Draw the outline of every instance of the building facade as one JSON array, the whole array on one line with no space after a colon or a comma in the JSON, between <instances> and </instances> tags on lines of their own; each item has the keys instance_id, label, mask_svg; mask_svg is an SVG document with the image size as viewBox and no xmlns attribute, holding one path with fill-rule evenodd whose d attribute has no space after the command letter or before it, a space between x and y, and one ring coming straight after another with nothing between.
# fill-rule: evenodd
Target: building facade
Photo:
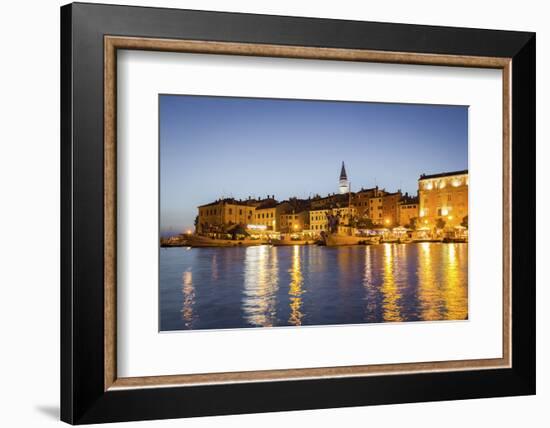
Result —
<instances>
[{"instance_id":1,"label":"building facade","mask_svg":"<svg viewBox=\"0 0 550 428\"><path fill-rule=\"evenodd\" d=\"M376 187L372 195L369 199L369 218L372 220L373 224L382 227L394 227L397 225L398 217L398 204L401 197L401 193L400 191L392 193L385 191L385 189L380 189Z\"/></svg>"},{"instance_id":2,"label":"building facade","mask_svg":"<svg viewBox=\"0 0 550 428\"><path fill-rule=\"evenodd\" d=\"M307 232L313 234L328 232L336 217L339 226L366 228L370 227L391 229L400 226L412 228L438 229L451 228L466 224L468 212L468 170L428 175L421 175L418 181L418 198L411 197L407 194L402 195L401 191L389 192L378 187L362 189L355 193L350 192L349 184L343 162L338 184L340 192L306 199L291 198L279 203L272 194L263 199L253 199L237 200L233 198L220 199L214 202L199 206L196 228L198 234L225 233L236 225L248 230L284 233L296 233Z\"/></svg>"},{"instance_id":3,"label":"building facade","mask_svg":"<svg viewBox=\"0 0 550 428\"><path fill-rule=\"evenodd\" d=\"M248 224L249 225L260 226L262 229L270 231L278 231L278 211L279 203L273 198L268 198L261 201L257 204L255 204L255 209L253 212L252 217Z\"/></svg>"},{"instance_id":4,"label":"building facade","mask_svg":"<svg viewBox=\"0 0 550 428\"><path fill-rule=\"evenodd\" d=\"M413 229L414 229L418 221L419 213L419 205L417 197L410 197L405 194L399 203L399 216L398 220L399 226L407 227Z\"/></svg>"},{"instance_id":5,"label":"building facade","mask_svg":"<svg viewBox=\"0 0 550 428\"><path fill-rule=\"evenodd\" d=\"M421 175L418 181L419 209L419 219L421 224L425 227L434 228L450 227L460 226L463 222L467 221L468 211L468 189L469 183L468 170L462 170L463 171L447 172L438 174L426 175Z\"/></svg>"},{"instance_id":6,"label":"building facade","mask_svg":"<svg viewBox=\"0 0 550 428\"><path fill-rule=\"evenodd\" d=\"M373 198L377 196L379 192L378 188L371 188L367 189L362 189L357 192L352 194L352 204L356 209L356 213L359 218L371 218L370 201Z\"/></svg>"},{"instance_id":7,"label":"building facade","mask_svg":"<svg viewBox=\"0 0 550 428\"><path fill-rule=\"evenodd\" d=\"M237 224L247 224L252 218L255 209L256 208L247 201L241 201L230 198L226 198L204 205L198 207L198 215L196 228L199 233L205 233L210 232L215 233L219 233L223 232L225 227Z\"/></svg>"},{"instance_id":8,"label":"building facade","mask_svg":"<svg viewBox=\"0 0 550 428\"><path fill-rule=\"evenodd\" d=\"M378 218L379 223L386 228L391 228L395 227L399 225L399 203L402 199L402 195L400 191L392 193L385 193L382 197L382 204L381 202L382 210L382 222Z\"/></svg>"},{"instance_id":9,"label":"building facade","mask_svg":"<svg viewBox=\"0 0 550 428\"><path fill-rule=\"evenodd\" d=\"M332 211L329 209L315 209L309 211L309 219L310 231L314 234L319 234L324 231L326 232L328 229L328 214Z\"/></svg>"},{"instance_id":10,"label":"building facade","mask_svg":"<svg viewBox=\"0 0 550 428\"><path fill-rule=\"evenodd\" d=\"M280 233L300 233L306 230L309 230L309 210L305 209L304 210L298 211L293 210L290 212L280 214Z\"/></svg>"}]
</instances>

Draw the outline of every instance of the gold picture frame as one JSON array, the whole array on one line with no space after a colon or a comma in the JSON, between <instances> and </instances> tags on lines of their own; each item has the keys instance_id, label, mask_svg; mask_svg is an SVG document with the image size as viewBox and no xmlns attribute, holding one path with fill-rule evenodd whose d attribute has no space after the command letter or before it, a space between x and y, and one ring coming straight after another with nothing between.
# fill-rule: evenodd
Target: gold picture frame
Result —
<instances>
[{"instance_id":1,"label":"gold picture frame","mask_svg":"<svg viewBox=\"0 0 550 428\"><path fill-rule=\"evenodd\" d=\"M511 101L512 58L375 51L366 50L241 43L117 36L105 35L104 40L104 327L104 391L123 389L181 386L211 385L233 383L370 376L434 372L510 368L512 360L511 278L512 274L511 257L511 209L512 174L511 165ZM116 282L116 194L117 184L116 118L117 50L136 50L159 51L216 55L235 55L324 60L487 68L502 70L503 178L503 291L502 358L431 362L294 369L140 377L118 377L116 363L117 359Z\"/></svg>"}]
</instances>

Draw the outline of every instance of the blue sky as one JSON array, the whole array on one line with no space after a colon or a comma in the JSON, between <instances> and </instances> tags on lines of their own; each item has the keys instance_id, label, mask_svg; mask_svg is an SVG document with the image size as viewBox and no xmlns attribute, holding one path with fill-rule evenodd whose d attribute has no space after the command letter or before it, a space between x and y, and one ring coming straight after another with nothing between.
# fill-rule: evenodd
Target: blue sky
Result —
<instances>
[{"instance_id":1,"label":"blue sky","mask_svg":"<svg viewBox=\"0 0 550 428\"><path fill-rule=\"evenodd\" d=\"M403 190L416 195L419 174L468 169L468 109L464 106L446 106L269 99L170 95L160 95L160 201L161 231L178 232L192 227L197 212L196 207L222 197L246 198L274 194L279 201L294 196L305 198L311 195L337 192L341 161L345 162L352 191L377 185L389 191Z\"/></svg>"}]
</instances>

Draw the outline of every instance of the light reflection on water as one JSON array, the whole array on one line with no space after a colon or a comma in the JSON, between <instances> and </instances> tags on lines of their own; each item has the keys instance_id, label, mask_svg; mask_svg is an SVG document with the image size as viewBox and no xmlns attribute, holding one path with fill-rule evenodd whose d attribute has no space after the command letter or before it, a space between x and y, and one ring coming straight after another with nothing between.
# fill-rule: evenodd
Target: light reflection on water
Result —
<instances>
[{"instance_id":1,"label":"light reflection on water","mask_svg":"<svg viewBox=\"0 0 550 428\"><path fill-rule=\"evenodd\" d=\"M242 305L245 320L252 326L269 327L276 325L276 309L278 285L278 266L277 251L272 247L262 246L246 248L244 264L245 265L244 286Z\"/></svg>"},{"instance_id":2,"label":"light reflection on water","mask_svg":"<svg viewBox=\"0 0 550 428\"><path fill-rule=\"evenodd\" d=\"M193 319L194 319L193 312L194 301L195 295L193 283L193 279L191 270L186 270L182 276L182 288L183 300L181 312L183 321L185 322L185 326L189 328L192 327Z\"/></svg>"},{"instance_id":3,"label":"light reflection on water","mask_svg":"<svg viewBox=\"0 0 550 428\"><path fill-rule=\"evenodd\" d=\"M291 325L299 326L302 322L303 315L300 310L302 305L302 299L301 297L303 293L302 287L303 281L303 277L301 273L300 262L300 246L294 246L292 256L292 266L290 270L291 280L289 288L290 304L291 313L288 322Z\"/></svg>"},{"instance_id":4,"label":"light reflection on water","mask_svg":"<svg viewBox=\"0 0 550 428\"><path fill-rule=\"evenodd\" d=\"M224 248L162 248L160 252L160 312L161 330L211 329L232 328L368 323L381 322L452 320L465 320L468 315L468 249L467 244L422 243L418 244L385 244L370 246L355 246L334 248L311 246Z\"/></svg>"}]
</instances>

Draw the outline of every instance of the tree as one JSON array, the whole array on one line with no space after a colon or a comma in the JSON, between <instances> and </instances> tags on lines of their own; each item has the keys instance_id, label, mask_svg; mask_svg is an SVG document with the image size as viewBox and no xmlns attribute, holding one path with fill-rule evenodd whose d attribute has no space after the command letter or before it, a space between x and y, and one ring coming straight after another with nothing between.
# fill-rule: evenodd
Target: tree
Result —
<instances>
[{"instance_id":1,"label":"tree","mask_svg":"<svg viewBox=\"0 0 550 428\"><path fill-rule=\"evenodd\" d=\"M365 217L360 219L357 221L357 227L361 229L370 229L374 228L374 223L373 225L372 219L368 218L369 217Z\"/></svg>"},{"instance_id":2,"label":"tree","mask_svg":"<svg viewBox=\"0 0 550 428\"><path fill-rule=\"evenodd\" d=\"M436 226L438 229L442 229L444 228L446 223L444 219L440 218L438 218L436 222Z\"/></svg>"},{"instance_id":3,"label":"tree","mask_svg":"<svg viewBox=\"0 0 550 428\"><path fill-rule=\"evenodd\" d=\"M461 224L464 227L468 228L468 215L464 216L466 217L463 217Z\"/></svg>"},{"instance_id":4,"label":"tree","mask_svg":"<svg viewBox=\"0 0 550 428\"><path fill-rule=\"evenodd\" d=\"M199 217L198 214L195 218L194 222L195 230L197 230L199 222Z\"/></svg>"},{"instance_id":5,"label":"tree","mask_svg":"<svg viewBox=\"0 0 550 428\"><path fill-rule=\"evenodd\" d=\"M409 223L405 226L408 228L414 230L416 230L418 221L418 218L416 217L411 217Z\"/></svg>"}]
</instances>

